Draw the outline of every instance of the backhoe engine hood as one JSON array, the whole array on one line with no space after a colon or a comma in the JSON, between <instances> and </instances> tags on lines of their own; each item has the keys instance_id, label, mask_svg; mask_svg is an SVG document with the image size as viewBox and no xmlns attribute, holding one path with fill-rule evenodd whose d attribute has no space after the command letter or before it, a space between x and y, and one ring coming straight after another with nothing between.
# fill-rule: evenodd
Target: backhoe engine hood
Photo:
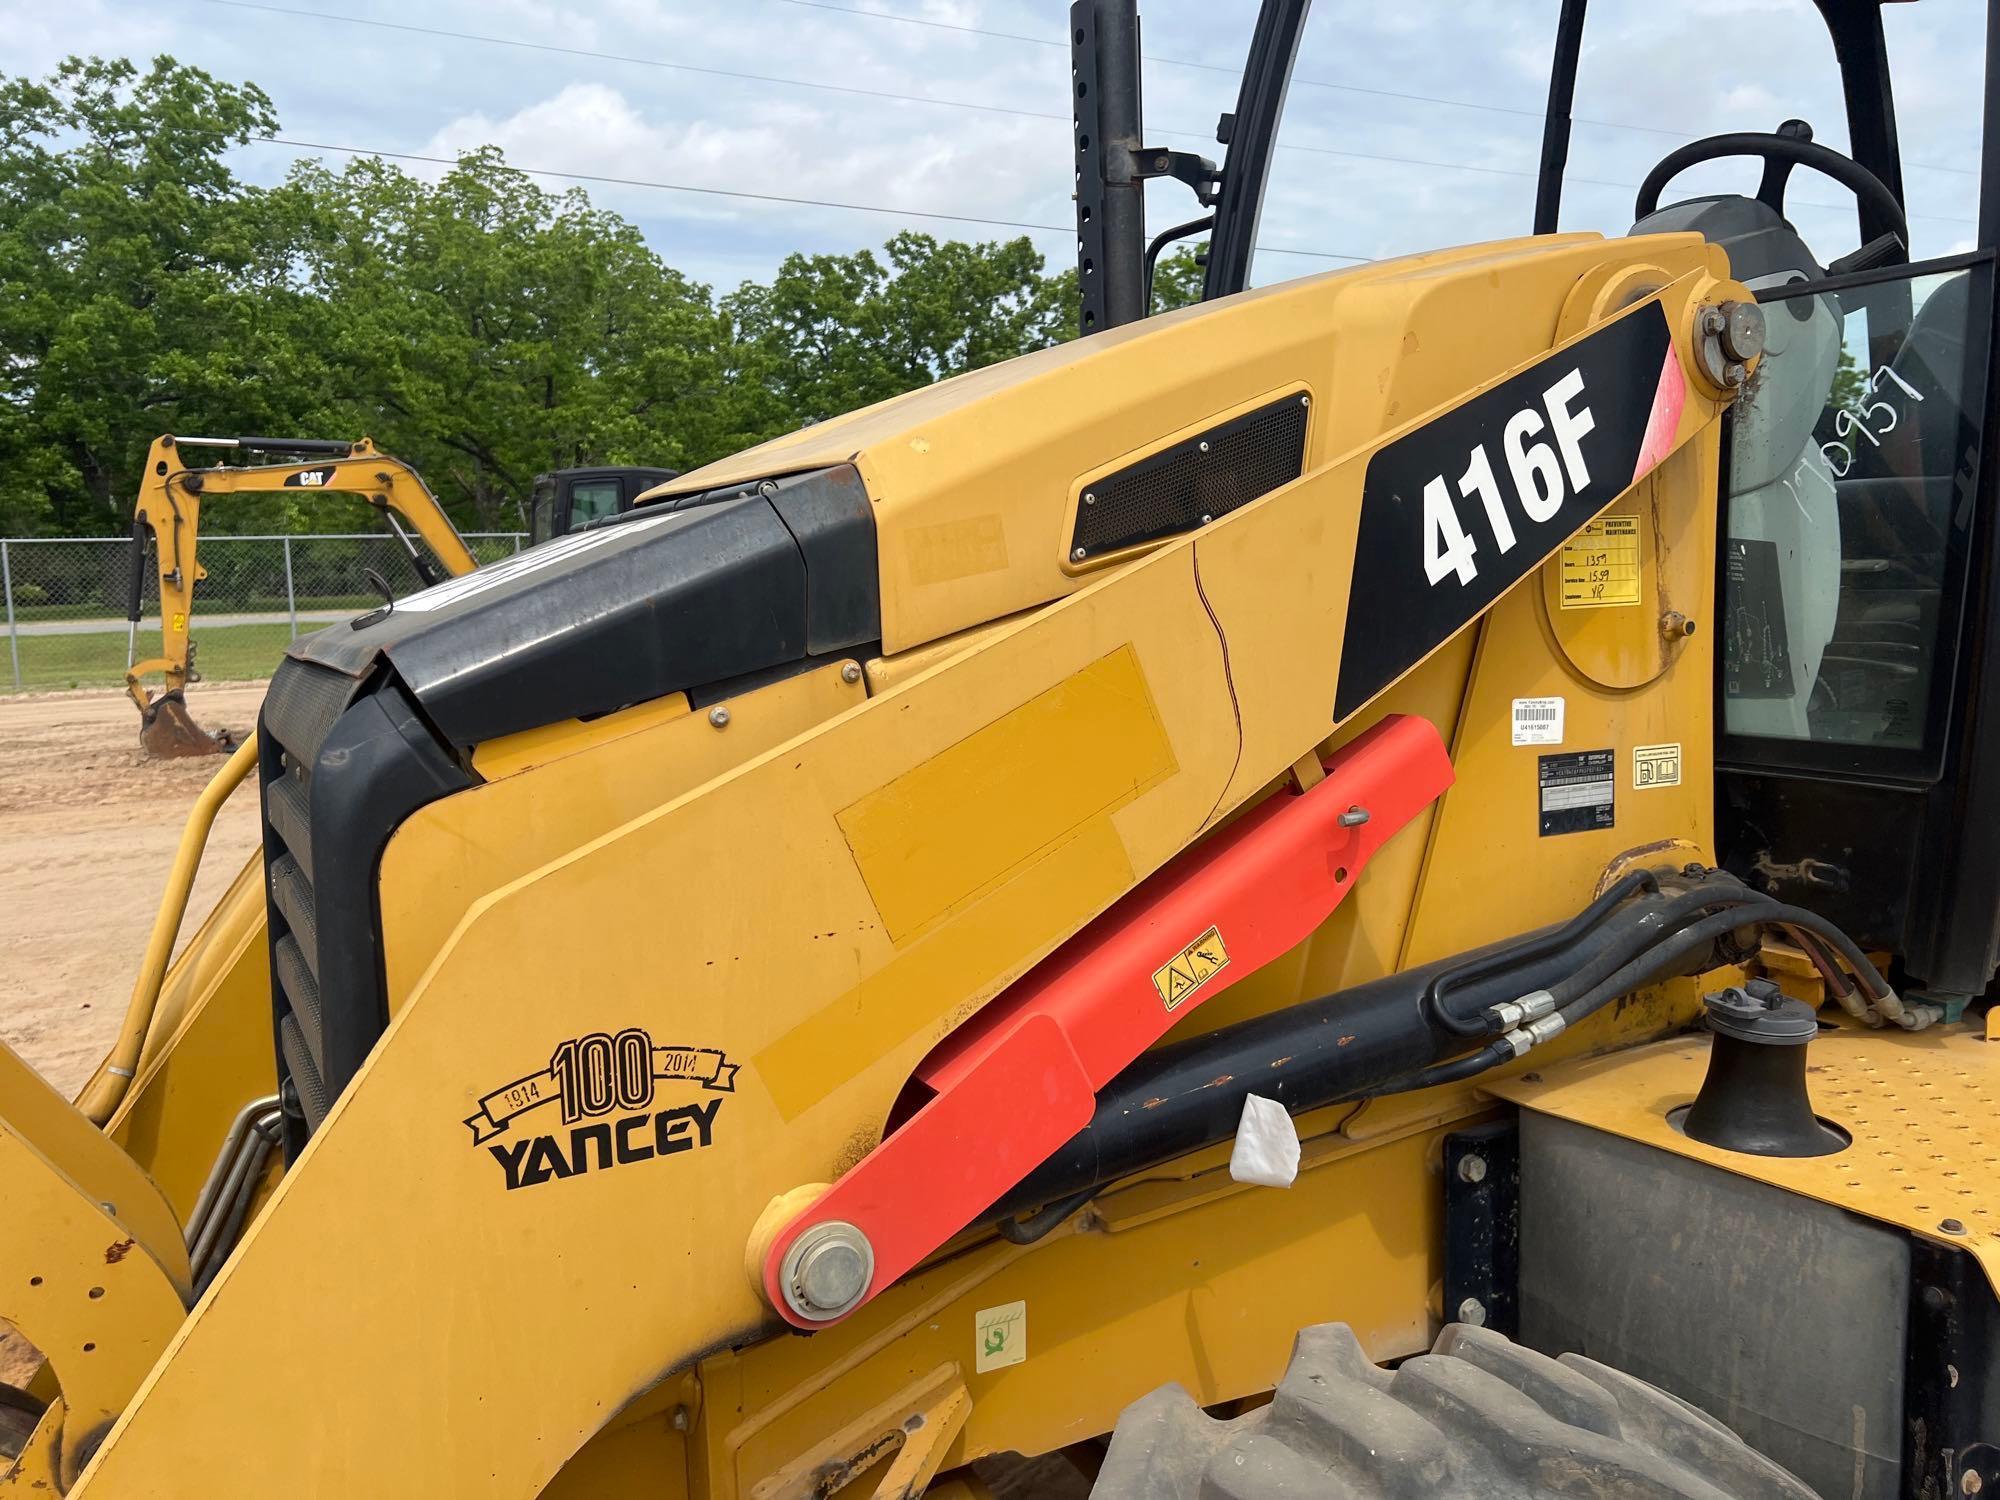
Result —
<instances>
[{"instance_id":1,"label":"backhoe engine hood","mask_svg":"<svg viewBox=\"0 0 2000 1500\"><path fill-rule=\"evenodd\" d=\"M575 718L873 643L881 633L875 526L864 485L853 466L842 465L672 498L453 579L296 642L289 655L359 679L385 658L439 733L460 748L540 725Z\"/></svg>"}]
</instances>

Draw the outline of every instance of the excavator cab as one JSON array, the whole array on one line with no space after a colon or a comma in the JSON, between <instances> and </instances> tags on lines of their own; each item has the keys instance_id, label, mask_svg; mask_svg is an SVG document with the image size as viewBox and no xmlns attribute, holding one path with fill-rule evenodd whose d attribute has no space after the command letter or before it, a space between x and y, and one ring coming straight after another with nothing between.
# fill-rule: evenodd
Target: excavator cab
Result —
<instances>
[{"instance_id":1,"label":"excavator cab","mask_svg":"<svg viewBox=\"0 0 2000 1500\"><path fill-rule=\"evenodd\" d=\"M536 475L529 508L530 545L536 545L626 513L643 492L677 477L679 471L665 468L603 466L565 469Z\"/></svg>"}]
</instances>

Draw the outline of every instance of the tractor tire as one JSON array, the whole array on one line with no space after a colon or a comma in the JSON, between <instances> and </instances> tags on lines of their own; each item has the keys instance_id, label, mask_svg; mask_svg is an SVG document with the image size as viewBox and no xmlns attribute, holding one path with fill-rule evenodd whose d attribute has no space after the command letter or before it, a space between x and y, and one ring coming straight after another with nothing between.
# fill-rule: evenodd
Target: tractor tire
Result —
<instances>
[{"instance_id":1,"label":"tractor tire","mask_svg":"<svg viewBox=\"0 0 2000 1500\"><path fill-rule=\"evenodd\" d=\"M1716 1420L1651 1385L1572 1353L1553 1360L1482 1328L1454 1324L1443 1331L1431 1353L1409 1359L1393 1372L1372 1365L1347 1324L1323 1324L1298 1334L1288 1369L1268 1405L1229 1421L1211 1418L1177 1385L1165 1385L1123 1412L1091 1496L1097 1500L1303 1500L1307 1497L1497 1497L1562 1496L1765 1500L1813 1500L1814 1491L1754 1451Z\"/></svg>"}]
</instances>

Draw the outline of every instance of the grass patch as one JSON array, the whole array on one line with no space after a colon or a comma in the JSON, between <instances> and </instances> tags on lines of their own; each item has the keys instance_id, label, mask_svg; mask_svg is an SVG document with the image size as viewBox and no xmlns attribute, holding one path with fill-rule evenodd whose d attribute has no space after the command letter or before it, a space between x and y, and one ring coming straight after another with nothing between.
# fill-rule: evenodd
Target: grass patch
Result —
<instances>
[{"instance_id":1,"label":"grass patch","mask_svg":"<svg viewBox=\"0 0 2000 1500\"><path fill-rule=\"evenodd\" d=\"M124 619L125 603L95 600L83 603L61 604L16 604L15 617L20 624L56 621ZM289 605L284 595L259 595L213 598L204 593L197 601L194 618L198 630L202 616L252 613L285 614ZM298 595L294 603L299 612L340 610L362 613L381 605L380 595L372 592ZM142 631L151 628L157 635L159 616L157 599L149 595L144 604ZM404 585L405 591L413 591L422 585L414 577ZM0 617L0 635L4 635L4 617Z\"/></svg>"},{"instance_id":2,"label":"grass patch","mask_svg":"<svg viewBox=\"0 0 2000 1500\"><path fill-rule=\"evenodd\" d=\"M21 636L18 641L22 691L39 691L123 685L126 664L126 635L121 631L71 635ZM196 661L201 675L209 681L266 679L274 672L292 638L286 622L204 629L196 621ZM0 655L0 694L13 691L12 661ZM149 640L143 632L138 643L141 656L159 650L156 631ZM5 651L4 630L0 630L0 653ZM303 634L317 627L302 627Z\"/></svg>"}]
</instances>

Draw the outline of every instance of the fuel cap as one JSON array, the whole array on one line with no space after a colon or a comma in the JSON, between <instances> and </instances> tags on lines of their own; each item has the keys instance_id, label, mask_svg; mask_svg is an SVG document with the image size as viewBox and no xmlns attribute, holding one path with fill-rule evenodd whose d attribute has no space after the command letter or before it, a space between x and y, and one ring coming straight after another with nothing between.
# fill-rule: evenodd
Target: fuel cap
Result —
<instances>
[{"instance_id":1,"label":"fuel cap","mask_svg":"<svg viewBox=\"0 0 2000 1500\"><path fill-rule=\"evenodd\" d=\"M1672 1120L1688 1137L1725 1150L1771 1157L1812 1157L1840 1151L1848 1142L1847 1135L1816 1117L1806 1084L1808 1046L1819 1030L1814 1008L1784 994L1769 980L1756 980L1704 996L1704 1004L1713 1039L1707 1072L1695 1102Z\"/></svg>"}]
</instances>

